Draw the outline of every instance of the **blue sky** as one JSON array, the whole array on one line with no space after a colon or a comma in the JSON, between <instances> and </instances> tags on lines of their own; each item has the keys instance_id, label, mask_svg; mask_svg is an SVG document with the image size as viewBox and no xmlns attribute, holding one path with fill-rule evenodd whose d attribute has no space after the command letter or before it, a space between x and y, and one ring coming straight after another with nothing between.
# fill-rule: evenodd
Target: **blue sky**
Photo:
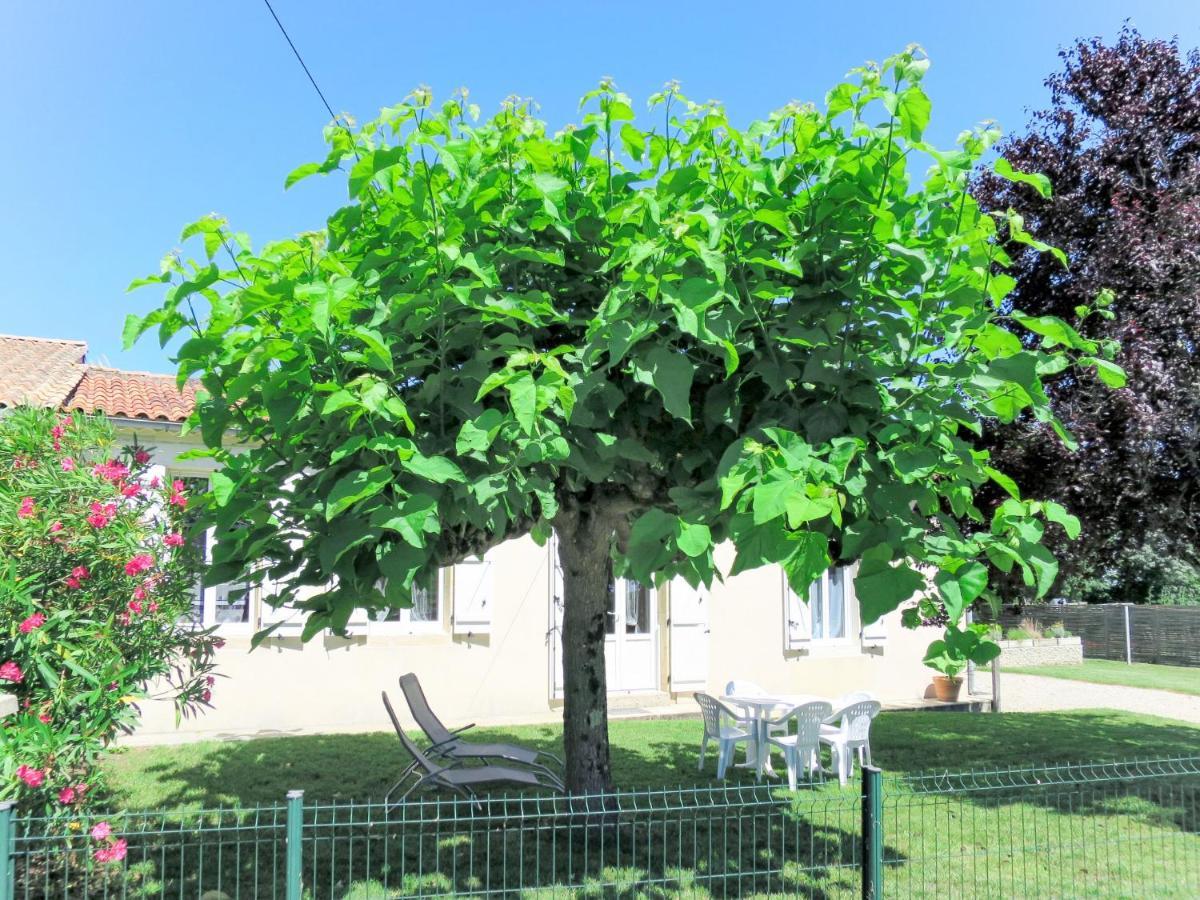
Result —
<instances>
[{"instance_id":1,"label":"blue sky","mask_svg":"<svg viewBox=\"0 0 1200 900\"><path fill-rule=\"evenodd\" d=\"M260 0L124 0L118 3L42 0L4 4L0 16L0 105L5 137L0 146L0 332L88 340L92 359L126 368L171 371L170 356L149 337L130 352L121 351L120 331L125 314L155 306L152 292L124 293L129 280L156 269L160 255L176 246L182 224L216 210L258 242L317 227L344 198L343 182L310 180L285 193L282 179L296 165L323 156L320 132L327 115ZM989 117L1015 131L1046 97L1042 79L1057 66L1056 51L1078 36L1114 36L1128 17L1148 36L1178 36L1183 47L1200 45L1200 20L1185 2L1133 2L881 3L535 2L427 3L272 1L334 108L367 119L423 82L441 96L463 84L487 112L509 93L535 97L554 128L575 118L577 98L607 74L639 102L674 77L695 100L721 99L735 120L748 121L793 99L817 101L851 67L919 42L934 61L925 87L933 99L932 139L949 144L959 131Z\"/></svg>"}]
</instances>

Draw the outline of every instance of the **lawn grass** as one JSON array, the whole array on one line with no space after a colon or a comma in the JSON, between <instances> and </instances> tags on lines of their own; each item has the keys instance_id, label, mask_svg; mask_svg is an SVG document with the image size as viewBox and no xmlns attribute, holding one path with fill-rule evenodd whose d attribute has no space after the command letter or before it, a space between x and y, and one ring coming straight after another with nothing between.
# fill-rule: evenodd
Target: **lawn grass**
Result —
<instances>
[{"instance_id":1,"label":"lawn grass","mask_svg":"<svg viewBox=\"0 0 1200 900\"><path fill-rule=\"evenodd\" d=\"M1088 659L1077 665L1006 667L1002 671L1102 684L1163 690L1200 696L1200 667L1185 667L1140 663L1128 664L1120 661L1097 659Z\"/></svg>"},{"instance_id":2,"label":"lawn grass","mask_svg":"<svg viewBox=\"0 0 1200 900\"><path fill-rule=\"evenodd\" d=\"M992 770L1026 765L1190 755L1200 750L1200 729L1174 721L1107 711L1033 714L885 713L871 735L875 761L887 772L883 818L888 896L1130 896L1191 897L1200 895L1200 776L1145 779L1113 778L1088 784L1058 785L1052 776L1016 790L999 788L1004 779L983 776L973 788L953 793L921 793L900 776L932 771ZM585 897L859 896L860 814L857 783L843 790L834 782L796 793L750 791L724 804L710 799L692 811L623 815L601 822L569 818L514 827L503 810L531 808L517 799L501 806L502 819L479 822L441 813L414 825L346 823L322 832L340 841L307 840L305 884L316 897L385 898L415 892L449 894L499 888L507 895ZM128 750L105 759L117 807L131 808L277 805L288 789L304 789L306 804L381 796L407 761L394 734L376 734L273 738ZM615 721L612 725L614 780L626 789L715 783L712 756L703 775L695 770L701 726L697 719ZM257 841L253 856L237 859L232 845L168 865L166 855L142 854L143 884L179 897L197 870L231 872L226 889L277 868L279 837ZM560 727L528 726L475 731L476 740L501 739L558 749ZM753 785L749 772L734 770L731 785Z\"/></svg>"},{"instance_id":3,"label":"lawn grass","mask_svg":"<svg viewBox=\"0 0 1200 900\"><path fill-rule=\"evenodd\" d=\"M409 760L392 732L266 738L129 749L109 756L102 764L113 786L113 806L124 809L198 808L222 805L247 806L281 801L289 789L304 789L307 802L321 802L382 797ZM918 774L933 771L962 771L1060 762L1105 761L1200 752L1200 729L1184 723L1111 711L1080 711L1060 713L1008 713L996 716L967 713L894 712L881 714L872 731L873 760L888 774ZM714 783L715 769L713 747L703 776L696 769L702 728L699 719L617 720L610 724L614 781L618 788L631 789ZM473 728L466 736L476 741L510 741L561 753L561 725L531 725L497 729ZM729 772L731 784L753 784L753 773L738 768Z\"/></svg>"}]
</instances>

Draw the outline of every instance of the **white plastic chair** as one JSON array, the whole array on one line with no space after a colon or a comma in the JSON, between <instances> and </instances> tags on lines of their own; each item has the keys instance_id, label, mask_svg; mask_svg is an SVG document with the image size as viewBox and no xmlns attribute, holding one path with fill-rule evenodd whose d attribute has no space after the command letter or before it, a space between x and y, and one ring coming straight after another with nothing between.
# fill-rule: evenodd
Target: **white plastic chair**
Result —
<instances>
[{"instance_id":1,"label":"white plastic chair","mask_svg":"<svg viewBox=\"0 0 1200 900\"><path fill-rule=\"evenodd\" d=\"M869 692L863 691L855 691L843 695L834 700L832 704L834 712L826 719L825 724L835 724L841 717L843 710L856 703L867 701L876 700L875 696Z\"/></svg>"},{"instance_id":2,"label":"white plastic chair","mask_svg":"<svg viewBox=\"0 0 1200 900\"><path fill-rule=\"evenodd\" d=\"M820 743L830 745L833 763L841 785L847 784L853 763L852 751L857 751L860 765L871 765L871 756L869 740L871 723L881 710L881 705L877 700L855 702L844 709L834 718L840 718L840 725L821 724L819 737Z\"/></svg>"},{"instance_id":3,"label":"white plastic chair","mask_svg":"<svg viewBox=\"0 0 1200 900\"><path fill-rule=\"evenodd\" d=\"M812 770L816 768L820 733L824 720L831 714L832 705L824 701L814 701L794 707L782 716L768 722L768 726L779 726L783 733L768 737L768 744L778 746L782 751L786 763L789 786L794 791L797 787L798 773L802 765L811 781ZM796 726L794 733L790 728L792 721Z\"/></svg>"},{"instance_id":4,"label":"white plastic chair","mask_svg":"<svg viewBox=\"0 0 1200 900\"><path fill-rule=\"evenodd\" d=\"M717 740L718 746L717 778L723 780L730 764L737 743L746 742L753 744L752 734L747 728L741 727L741 719L724 704L712 696L697 692L694 696L702 711L704 726L698 770L703 771L706 750L710 740Z\"/></svg>"}]
</instances>

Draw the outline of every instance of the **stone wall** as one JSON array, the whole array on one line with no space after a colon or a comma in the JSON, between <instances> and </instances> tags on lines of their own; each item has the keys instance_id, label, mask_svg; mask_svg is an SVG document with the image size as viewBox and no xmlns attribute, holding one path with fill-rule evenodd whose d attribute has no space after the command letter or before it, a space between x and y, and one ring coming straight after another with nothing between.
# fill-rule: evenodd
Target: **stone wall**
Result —
<instances>
[{"instance_id":1,"label":"stone wall","mask_svg":"<svg viewBox=\"0 0 1200 900\"><path fill-rule=\"evenodd\" d=\"M1081 637L1074 637L1019 640L1002 640L997 642L1001 648L1001 666L1031 666L1080 664L1083 660L1083 650Z\"/></svg>"}]
</instances>

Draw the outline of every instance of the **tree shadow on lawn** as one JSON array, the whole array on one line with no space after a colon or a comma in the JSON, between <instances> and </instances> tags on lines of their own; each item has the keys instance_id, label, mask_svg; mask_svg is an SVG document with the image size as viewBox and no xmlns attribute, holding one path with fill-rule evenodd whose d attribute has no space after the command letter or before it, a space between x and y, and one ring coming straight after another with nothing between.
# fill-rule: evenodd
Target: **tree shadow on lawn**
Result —
<instances>
[{"instance_id":1,"label":"tree shadow on lawn","mask_svg":"<svg viewBox=\"0 0 1200 900\"><path fill-rule=\"evenodd\" d=\"M859 811L856 782L842 790L834 782L792 795L776 790L779 801L749 811L704 812L637 813L609 827L605 851L578 847L583 830L578 821L478 825L422 825L410 839L398 841L391 822L381 831L329 831L360 842L355 859L374 859L370 869L331 862L346 849L314 841L313 870L324 884L339 886L333 896L356 896L380 878L378 865L388 866L382 882L418 890L476 890L480 882L507 885L516 871L532 890L586 884L579 893L603 896L672 896L682 890L711 895L771 891L827 897L853 894L858 878ZM307 804L381 797L409 761L392 733L271 738L132 750L108 762L121 806L158 808L278 805L288 790L303 788ZM1178 723L1107 712L993 715L903 712L884 714L876 723L872 741L875 760L889 776L991 770L1038 764L1194 755L1200 746L1200 730ZM924 846L938 846L949 804L974 815L976 838L988 843L992 832L1009 828L1008 806L1038 807L1046 816L1061 812L1126 818L1196 832L1198 775L1189 779L1115 782L1088 791L1066 786L914 796L904 783L891 779L887 791L893 824L887 831L889 865L907 861L920 865ZM700 774L696 768L702 727L698 719L613 721L613 776L621 789L700 786L716 788L714 753ZM561 729L555 725L526 727L473 730L466 736L478 741L507 740L560 753ZM752 772L735 768L726 784L756 795ZM376 853L361 852L372 841Z\"/></svg>"}]
</instances>

